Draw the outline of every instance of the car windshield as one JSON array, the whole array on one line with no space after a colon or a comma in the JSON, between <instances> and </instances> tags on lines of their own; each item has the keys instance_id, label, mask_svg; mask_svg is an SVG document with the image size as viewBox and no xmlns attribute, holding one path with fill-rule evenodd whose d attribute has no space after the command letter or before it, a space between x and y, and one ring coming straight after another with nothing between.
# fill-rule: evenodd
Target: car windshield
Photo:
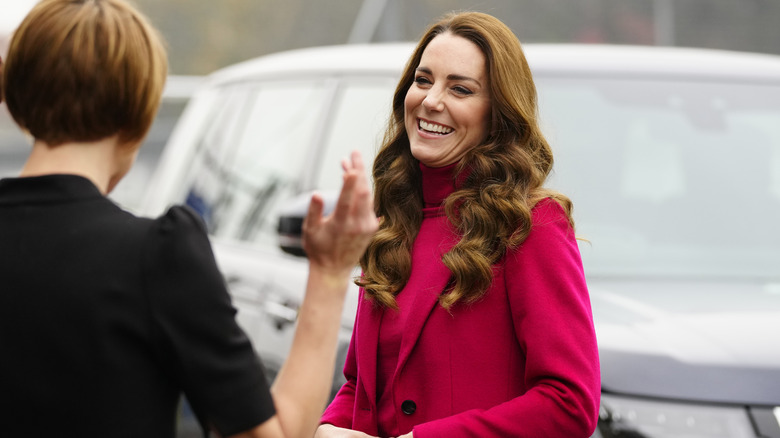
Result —
<instances>
[{"instance_id":1,"label":"car windshield","mask_svg":"<svg viewBox=\"0 0 780 438\"><path fill-rule=\"evenodd\" d=\"M590 276L624 276L736 278L768 279L780 276L780 126L780 85L655 80L538 78L541 124L556 157L554 172L548 185L569 195L574 203L574 215L586 270Z\"/></svg>"}]
</instances>

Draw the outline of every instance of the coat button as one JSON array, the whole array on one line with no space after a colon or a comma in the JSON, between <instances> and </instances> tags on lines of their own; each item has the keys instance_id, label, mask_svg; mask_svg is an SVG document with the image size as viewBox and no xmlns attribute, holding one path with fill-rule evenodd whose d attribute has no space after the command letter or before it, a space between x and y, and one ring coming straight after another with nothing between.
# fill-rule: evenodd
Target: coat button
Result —
<instances>
[{"instance_id":1,"label":"coat button","mask_svg":"<svg viewBox=\"0 0 780 438\"><path fill-rule=\"evenodd\" d=\"M401 407L402 412L407 415L412 415L416 410L416 405L414 401L410 400L406 400L402 402Z\"/></svg>"}]
</instances>

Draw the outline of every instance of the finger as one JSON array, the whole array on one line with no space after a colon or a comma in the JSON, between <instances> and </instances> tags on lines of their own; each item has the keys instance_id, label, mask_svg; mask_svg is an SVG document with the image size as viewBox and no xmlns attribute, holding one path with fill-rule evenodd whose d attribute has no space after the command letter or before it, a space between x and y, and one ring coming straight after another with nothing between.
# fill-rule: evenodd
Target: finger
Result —
<instances>
[{"instance_id":1,"label":"finger","mask_svg":"<svg viewBox=\"0 0 780 438\"><path fill-rule=\"evenodd\" d=\"M368 184L365 175L365 171L362 158L359 151L351 151L349 158L344 158L341 162L341 167L344 171L344 180L336 207L333 216L338 220L346 220L347 216L362 213L359 197L365 192L367 192Z\"/></svg>"},{"instance_id":2,"label":"finger","mask_svg":"<svg viewBox=\"0 0 780 438\"><path fill-rule=\"evenodd\" d=\"M346 158L346 157L342 159L341 164L342 169L345 173L350 171L352 167L351 158Z\"/></svg>"},{"instance_id":3,"label":"finger","mask_svg":"<svg viewBox=\"0 0 780 438\"><path fill-rule=\"evenodd\" d=\"M357 205L355 206L357 214L364 215L374 215L373 200L371 196L368 179L364 163L361 154L355 150L352 154L352 163L354 172L357 173L358 181L356 185L356 195L359 199L356 199Z\"/></svg>"},{"instance_id":4,"label":"finger","mask_svg":"<svg viewBox=\"0 0 780 438\"><path fill-rule=\"evenodd\" d=\"M353 151L351 154L352 168L360 172L364 172L365 171L362 156L359 151Z\"/></svg>"},{"instance_id":5,"label":"finger","mask_svg":"<svg viewBox=\"0 0 780 438\"><path fill-rule=\"evenodd\" d=\"M307 214L304 220L303 227L305 231L308 227L317 225L321 221L322 215L324 208L324 202L321 196L315 193L311 198Z\"/></svg>"},{"instance_id":6,"label":"finger","mask_svg":"<svg viewBox=\"0 0 780 438\"><path fill-rule=\"evenodd\" d=\"M346 221L349 217L358 218L366 218L370 216L375 219L371 195L367 178L365 174L365 168L361 154L357 151L353 151L350 155L349 159L342 160L342 167L344 171L342 190L332 217L339 221Z\"/></svg>"},{"instance_id":7,"label":"finger","mask_svg":"<svg viewBox=\"0 0 780 438\"><path fill-rule=\"evenodd\" d=\"M345 174L356 171L360 172L364 172L364 166L361 154L357 151L352 151L349 157L345 157L341 162L342 168L344 170Z\"/></svg>"},{"instance_id":8,"label":"finger","mask_svg":"<svg viewBox=\"0 0 780 438\"><path fill-rule=\"evenodd\" d=\"M336 220L341 221L346 220L353 208L355 189L358 184L358 178L356 173L350 171L345 173L342 188L337 201L333 214L333 216Z\"/></svg>"}]
</instances>

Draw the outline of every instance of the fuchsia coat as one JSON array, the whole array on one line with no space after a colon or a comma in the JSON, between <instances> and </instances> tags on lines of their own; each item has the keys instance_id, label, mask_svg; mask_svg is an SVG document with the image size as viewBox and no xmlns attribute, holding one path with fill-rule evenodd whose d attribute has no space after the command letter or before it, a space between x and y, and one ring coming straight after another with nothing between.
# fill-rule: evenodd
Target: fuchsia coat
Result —
<instances>
[{"instance_id":1,"label":"fuchsia coat","mask_svg":"<svg viewBox=\"0 0 780 438\"><path fill-rule=\"evenodd\" d=\"M440 437L589 437L596 426L600 393L598 353L588 293L578 248L571 228L560 206L552 200L544 200L534 207L532 232L524 243L506 255L494 269L495 275L491 288L481 300L471 305L457 304L449 313L438 304L437 299L451 274L442 263L429 263L426 272L413 271L409 283L420 282L427 288L418 290L402 340L397 368L393 380L393 399L397 407L396 417L401 434L413 430L415 438ZM347 381L322 417L322 422L362 431L371 435L377 435L377 395L376 383L378 330L383 310L361 298L344 370ZM439 243L421 241L417 238L412 256L439 257L445 248Z\"/></svg>"}]
</instances>

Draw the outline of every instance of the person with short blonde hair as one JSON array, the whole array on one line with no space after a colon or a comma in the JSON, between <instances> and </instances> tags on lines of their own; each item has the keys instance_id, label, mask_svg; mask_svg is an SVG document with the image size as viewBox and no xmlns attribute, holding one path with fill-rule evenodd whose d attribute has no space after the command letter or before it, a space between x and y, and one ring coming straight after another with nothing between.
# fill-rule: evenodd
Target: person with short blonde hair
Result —
<instances>
[{"instance_id":1,"label":"person with short blonde hair","mask_svg":"<svg viewBox=\"0 0 780 438\"><path fill-rule=\"evenodd\" d=\"M106 197L130 168L159 106L168 67L162 39L143 15L123 0L44 0L35 5L13 35L3 74L8 107L15 121L34 137L31 153L18 177L0 179L0 330L0 407L3 436L174 437L181 393L185 395L204 428L214 430L221 436L252 437L311 437L330 392L342 308L351 273L377 226L364 166L358 153L343 161L343 188L333 213L323 217L324 199L313 195L304 226L304 248L309 258L309 278L290 352L271 389L250 340L236 322L236 312L215 261L203 221L190 208L175 206L156 219L139 218L120 208Z\"/></svg>"},{"instance_id":2,"label":"person with short blonde hair","mask_svg":"<svg viewBox=\"0 0 780 438\"><path fill-rule=\"evenodd\" d=\"M5 68L6 83L12 84L6 93L7 105L16 122L35 138L53 146L70 141L94 141L119 133L120 142L137 144L147 133L157 112L167 76L167 57L162 38L143 15L138 14L128 3L102 1L90 2L43 0L35 6L14 33L9 48Z\"/></svg>"}]
</instances>

